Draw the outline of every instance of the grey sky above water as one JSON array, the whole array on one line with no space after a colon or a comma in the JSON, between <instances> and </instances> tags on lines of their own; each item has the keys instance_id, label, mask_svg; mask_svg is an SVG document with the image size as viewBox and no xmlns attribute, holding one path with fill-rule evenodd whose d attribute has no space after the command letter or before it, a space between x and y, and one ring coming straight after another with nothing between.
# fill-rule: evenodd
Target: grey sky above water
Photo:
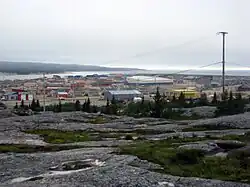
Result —
<instances>
[{"instance_id":1,"label":"grey sky above water","mask_svg":"<svg viewBox=\"0 0 250 187\"><path fill-rule=\"evenodd\" d=\"M227 42L227 62L250 66L249 44L250 22L250 0L0 0L0 60L19 61L41 61L61 63L70 63L125 67L133 67L153 69L169 69L195 67L216 62L221 60L221 37L215 34L219 31L228 31ZM142 53L146 53L138 57L128 58ZM235 68L233 64L227 66Z\"/></svg>"}]
</instances>

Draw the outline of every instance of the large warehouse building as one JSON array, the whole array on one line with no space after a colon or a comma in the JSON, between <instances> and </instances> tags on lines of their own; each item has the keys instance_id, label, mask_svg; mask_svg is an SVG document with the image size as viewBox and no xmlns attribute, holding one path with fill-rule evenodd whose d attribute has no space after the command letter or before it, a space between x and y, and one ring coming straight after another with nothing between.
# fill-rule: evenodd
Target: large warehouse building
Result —
<instances>
[{"instance_id":1,"label":"large warehouse building","mask_svg":"<svg viewBox=\"0 0 250 187\"><path fill-rule=\"evenodd\" d=\"M112 100L114 96L115 100L120 101L131 101L135 98L137 97L141 97L142 96L141 92L140 92L137 90L109 90L105 92L104 93L104 99Z\"/></svg>"},{"instance_id":2,"label":"large warehouse building","mask_svg":"<svg viewBox=\"0 0 250 187\"><path fill-rule=\"evenodd\" d=\"M131 77L127 77L126 80L126 84L131 85L163 85L161 84L168 85L172 85L173 83L173 79L166 78L154 76L133 76Z\"/></svg>"}]
</instances>

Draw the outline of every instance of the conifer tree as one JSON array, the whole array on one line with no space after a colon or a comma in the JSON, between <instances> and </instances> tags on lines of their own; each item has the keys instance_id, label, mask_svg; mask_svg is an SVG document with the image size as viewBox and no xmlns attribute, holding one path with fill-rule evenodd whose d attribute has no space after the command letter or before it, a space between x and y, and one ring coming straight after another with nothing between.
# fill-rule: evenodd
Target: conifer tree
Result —
<instances>
[{"instance_id":1,"label":"conifer tree","mask_svg":"<svg viewBox=\"0 0 250 187\"><path fill-rule=\"evenodd\" d=\"M31 103L30 109L34 111L35 110L37 105L36 104L35 99L33 99Z\"/></svg>"},{"instance_id":2,"label":"conifer tree","mask_svg":"<svg viewBox=\"0 0 250 187\"><path fill-rule=\"evenodd\" d=\"M154 105L155 103L154 108L154 116L158 118L161 117L162 109L162 97L159 91L159 87L157 87L156 94L154 98Z\"/></svg>"},{"instance_id":3,"label":"conifer tree","mask_svg":"<svg viewBox=\"0 0 250 187\"><path fill-rule=\"evenodd\" d=\"M38 99L37 99L36 103L36 107L39 108L40 108L40 103Z\"/></svg>"},{"instance_id":4,"label":"conifer tree","mask_svg":"<svg viewBox=\"0 0 250 187\"><path fill-rule=\"evenodd\" d=\"M183 92L181 92L178 99L179 104L183 107L185 103L185 96Z\"/></svg>"},{"instance_id":5,"label":"conifer tree","mask_svg":"<svg viewBox=\"0 0 250 187\"><path fill-rule=\"evenodd\" d=\"M17 101L14 107L14 109L18 109L18 104Z\"/></svg>"},{"instance_id":6,"label":"conifer tree","mask_svg":"<svg viewBox=\"0 0 250 187\"><path fill-rule=\"evenodd\" d=\"M75 109L76 111L80 111L81 109L81 105L79 100L76 100L75 105Z\"/></svg>"},{"instance_id":7,"label":"conifer tree","mask_svg":"<svg viewBox=\"0 0 250 187\"><path fill-rule=\"evenodd\" d=\"M62 107L61 100L59 100L58 108L58 112L62 112Z\"/></svg>"},{"instance_id":8,"label":"conifer tree","mask_svg":"<svg viewBox=\"0 0 250 187\"><path fill-rule=\"evenodd\" d=\"M24 108L24 100L22 98L20 107L23 108Z\"/></svg>"},{"instance_id":9,"label":"conifer tree","mask_svg":"<svg viewBox=\"0 0 250 187\"><path fill-rule=\"evenodd\" d=\"M211 101L212 104L217 104L218 103L217 96L216 92L215 91L212 99L212 103Z\"/></svg>"},{"instance_id":10,"label":"conifer tree","mask_svg":"<svg viewBox=\"0 0 250 187\"><path fill-rule=\"evenodd\" d=\"M86 105L87 101L85 100L82 106L82 111L85 112L86 112Z\"/></svg>"},{"instance_id":11,"label":"conifer tree","mask_svg":"<svg viewBox=\"0 0 250 187\"><path fill-rule=\"evenodd\" d=\"M86 112L88 112L89 114L90 110L90 105L91 103L89 97L88 98L86 104Z\"/></svg>"}]
</instances>

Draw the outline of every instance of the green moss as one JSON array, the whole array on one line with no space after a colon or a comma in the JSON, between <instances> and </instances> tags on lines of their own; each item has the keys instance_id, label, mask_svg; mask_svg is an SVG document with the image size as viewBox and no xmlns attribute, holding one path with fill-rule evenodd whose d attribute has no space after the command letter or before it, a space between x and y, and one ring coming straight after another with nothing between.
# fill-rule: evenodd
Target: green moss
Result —
<instances>
[{"instance_id":1,"label":"green moss","mask_svg":"<svg viewBox=\"0 0 250 187\"><path fill-rule=\"evenodd\" d=\"M195 177L208 178L232 181L236 181L241 182L250 183L250 161L248 160L237 157L231 158L209 157L205 156L203 152L199 150L184 150L176 149L176 147L180 145L180 143L200 140L203 138L192 138L178 139L180 138L158 141L146 141L131 145L123 146L120 147L120 154L129 154L137 156L141 159L149 161L160 165L164 168L161 172L173 175L187 177Z\"/></svg>"},{"instance_id":2,"label":"green moss","mask_svg":"<svg viewBox=\"0 0 250 187\"><path fill-rule=\"evenodd\" d=\"M28 130L24 133L37 134L43 137L45 142L55 144L62 144L67 143L80 142L92 140L86 132L76 131L65 131L50 129L37 129L33 130Z\"/></svg>"},{"instance_id":3,"label":"green moss","mask_svg":"<svg viewBox=\"0 0 250 187\"><path fill-rule=\"evenodd\" d=\"M221 138L221 139L226 140L236 140L244 142L249 142L250 140L250 132L248 132L243 135L226 135Z\"/></svg>"},{"instance_id":4,"label":"green moss","mask_svg":"<svg viewBox=\"0 0 250 187\"><path fill-rule=\"evenodd\" d=\"M90 118L89 123L96 124L102 124L110 122L105 118L103 117L97 117L93 119L91 119Z\"/></svg>"},{"instance_id":5,"label":"green moss","mask_svg":"<svg viewBox=\"0 0 250 187\"><path fill-rule=\"evenodd\" d=\"M212 125L200 125L196 126L189 127L182 129L183 132L187 132L198 131L203 131L218 130L224 130L231 129L235 129L235 128L225 125L218 125L220 126Z\"/></svg>"},{"instance_id":6,"label":"green moss","mask_svg":"<svg viewBox=\"0 0 250 187\"><path fill-rule=\"evenodd\" d=\"M14 152L17 153L24 153L41 152L51 152L65 150L80 148L80 146L54 146L56 145L50 146L42 146L32 145L14 144L0 144L0 153Z\"/></svg>"},{"instance_id":7,"label":"green moss","mask_svg":"<svg viewBox=\"0 0 250 187\"><path fill-rule=\"evenodd\" d=\"M173 133L176 131L170 130L164 130L150 129L136 129L131 132L138 134L139 135L152 135L156 134L169 133Z\"/></svg>"}]
</instances>

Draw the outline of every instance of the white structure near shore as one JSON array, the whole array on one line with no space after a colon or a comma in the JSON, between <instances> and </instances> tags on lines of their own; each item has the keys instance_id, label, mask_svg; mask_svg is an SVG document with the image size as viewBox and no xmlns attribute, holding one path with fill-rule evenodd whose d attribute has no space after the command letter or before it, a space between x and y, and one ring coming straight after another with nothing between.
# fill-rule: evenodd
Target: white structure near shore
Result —
<instances>
[{"instance_id":1,"label":"white structure near shore","mask_svg":"<svg viewBox=\"0 0 250 187\"><path fill-rule=\"evenodd\" d=\"M154 76L134 76L130 77L127 77L126 79L126 83L129 85L163 85L161 84L168 85L172 85L173 83L173 79L166 78L162 77Z\"/></svg>"}]
</instances>

